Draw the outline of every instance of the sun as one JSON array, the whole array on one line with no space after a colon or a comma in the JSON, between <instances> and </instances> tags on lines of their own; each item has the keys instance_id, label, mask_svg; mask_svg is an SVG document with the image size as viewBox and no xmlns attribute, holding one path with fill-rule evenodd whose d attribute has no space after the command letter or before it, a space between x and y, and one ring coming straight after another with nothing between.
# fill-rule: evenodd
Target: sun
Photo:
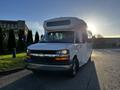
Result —
<instances>
[{"instance_id":1,"label":"sun","mask_svg":"<svg viewBox=\"0 0 120 90\"><path fill-rule=\"evenodd\" d=\"M89 22L87 23L88 27L87 29L89 30L94 34L96 34L97 33L95 24Z\"/></svg>"}]
</instances>

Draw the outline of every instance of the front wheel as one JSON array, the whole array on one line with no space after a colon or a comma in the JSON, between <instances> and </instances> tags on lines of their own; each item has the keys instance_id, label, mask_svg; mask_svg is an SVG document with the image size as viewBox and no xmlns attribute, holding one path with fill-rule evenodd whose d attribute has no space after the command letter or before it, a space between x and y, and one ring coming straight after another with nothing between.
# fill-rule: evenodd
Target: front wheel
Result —
<instances>
[{"instance_id":1,"label":"front wheel","mask_svg":"<svg viewBox=\"0 0 120 90\"><path fill-rule=\"evenodd\" d=\"M73 59L73 64L69 73L70 76L73 77L77 74L78 68L79 68L77 63L78 63L76 59L74 61Z\"/></svg>"}]
</instances>

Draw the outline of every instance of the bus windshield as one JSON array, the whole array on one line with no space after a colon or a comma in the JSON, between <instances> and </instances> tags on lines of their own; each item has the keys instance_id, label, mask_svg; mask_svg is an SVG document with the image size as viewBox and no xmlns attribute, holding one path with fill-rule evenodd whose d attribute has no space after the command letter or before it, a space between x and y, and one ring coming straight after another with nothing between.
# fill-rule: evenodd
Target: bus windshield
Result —
<instances>
[{"instance_id":1,"label":"bus windshield","mask_svg":"<svg viewBox=\"0 0 120 90\"><path fill-rule=\"evenodd\" d=\"M74 32L72 31L58 31L54 32L50 32L46 33L44 39L40 42L51 43L73 43L74 41Z\"/></svg>"}]
</instances>

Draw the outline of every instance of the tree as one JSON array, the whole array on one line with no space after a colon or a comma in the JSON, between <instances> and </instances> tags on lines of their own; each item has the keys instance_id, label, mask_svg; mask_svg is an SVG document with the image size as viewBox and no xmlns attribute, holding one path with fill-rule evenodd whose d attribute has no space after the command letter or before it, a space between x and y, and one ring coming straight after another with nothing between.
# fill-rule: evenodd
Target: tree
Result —
<instances>
[{"instance_id":1,"label":"tree","mask_svg":"<svg viewBox=\"0 0 120 90\"><path fill-rule=\"evenodd\" d=\"M35 39L34 43L38 43L39 41L39 35L37 31L35 35Z\"/></svg>"},{"instance_id":2,"label":"tree","mask_svg":"<svg viewBox=\"0 0 120 90\"><path fill-rule=\"evenodd\" d=\"M33 43L33 39L32 32L33 31L29 30L27 36L27 46Z\"/></svg>"},{"instance_id":3,"label":"tree","mask_svg":"<svg viewBox=\"0 0 120 90\"><path fill-rule=\"evenodd\" d=\"M24 30L22 30L20 29L18 33L18 38L19 36L18 42L18 46L17 44L19 51L24 50L25 50L25 37Z\"/></svg>"},{"instance_id":4,"label":"tree","mask_svg":"<svg viewBox=\"0 0 120 90\"><path fill-rule=\"evenodd\" d=\"M3 48L3 34L1 26L0 28L0 52L2 52Z\"/></svg>"},{"instance_id":5,"label":"tree","mask_svg":"<svg viewBox=\"0 0 120 90\"><path fill-rule=\"evenodd\" d=\"M8 43L8 50L12 52L13 56L14 59L16 56L16 43L15 34L13 29L12 29L10 30L9 30Z\"/></svg>"},{"instance_id":6,"label":"tree","mask_svg":"<svg viewBox=\"0 0 120 90\"><path fill-rule=\"evenodd\" d=\"M96 37L98 38L102 38L104 37L100 34L97 34Z\"/></svg>"},{"instance_id":7,"label":"tree","mask_svg":"<svg viewBox=\"0 0 120 90\"><path fill-rule=\"evenodd\" d=\"M16 43L14 31L12 28L10 31L9 29L8 40L8 50L10 50L10 51L14 48L16 48Z\"/></svg>"}]
</instances>

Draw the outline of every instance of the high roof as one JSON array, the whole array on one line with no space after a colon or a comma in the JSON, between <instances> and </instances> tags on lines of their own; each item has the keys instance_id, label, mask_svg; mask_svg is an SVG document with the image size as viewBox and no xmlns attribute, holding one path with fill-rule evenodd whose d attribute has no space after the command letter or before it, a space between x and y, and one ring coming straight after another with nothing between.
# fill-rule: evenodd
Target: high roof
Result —
<instances>
[{"instance_id":1,"label":"high roof","mask_svg":"<svg viewBox=\"0 0 120 90\"><path fill-rule=\"evenodd\" d=\"M85 24L87 23L83 20L76 17L56 17L58 18L54 18L50 19L44 21L47 22L53 21L64 20L72 20L70 19L74 20L78 20Z\"/></svg>"},{"instance_id":2,"label":"high roof","mask_svg":"<svg viewBox=\"0 0 120 90\"><path fill-rule=\"evenodd\" d=\"M57 18L49 19L45 21L44 20L44 25L43 26L45 30L55 30L60 29L58 30L63 29L68 29L77 27L86 28L87 26L86 22L81 19L80 19L76 17L59 17Z\"/></svg>"}]
</instances>

